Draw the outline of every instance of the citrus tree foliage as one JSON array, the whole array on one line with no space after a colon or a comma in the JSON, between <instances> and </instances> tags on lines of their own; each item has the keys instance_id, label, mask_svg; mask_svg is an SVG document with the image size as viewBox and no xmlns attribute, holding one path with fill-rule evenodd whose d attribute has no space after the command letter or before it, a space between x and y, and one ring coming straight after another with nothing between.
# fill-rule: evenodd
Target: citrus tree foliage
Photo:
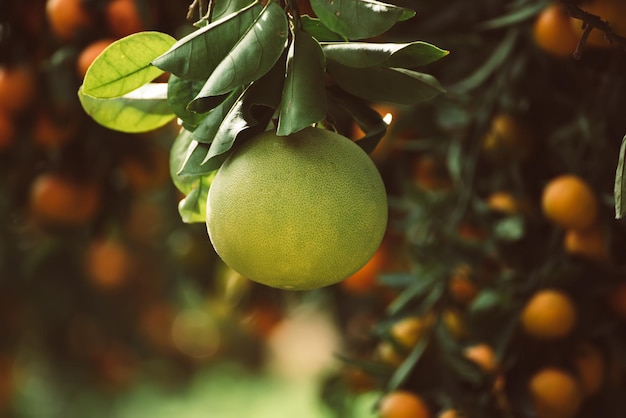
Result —
<instances>
[{"instance_id":1,"label":"citrus tree foliage","mask_svg":"<svg viewBox=\"0 0 626 418\"><path fill-rule=\"evenodd\" d=\"M373 0L314 1L310 4L318 17L300 16L295 2L232 0L215 0L209 4L210 9L189 34L177 40L159 32L141 32L119 40L106 49L92 64L79 91L79 96L84 109L99 123L111 129L127 132L149 131L178 118L183 128L172 149L173 177L175 185L186 195L179 208L185 222L203 222L208 188L215 171L225 159L236 141L243 141L273 125L281 136L289 135L316 123L338 130L333 121L345 114L351 115L367 134L358 143L366 150L372 150L385 131L387 126L378 113L369 108L368 103L374 101L414 104L433 98L444 91L435 78L418 70L449 53L427 42L385 43L368 41L402 21L412 18L415 13L409 9ZM150 81L165 72L170 74L167 86Z\"/></svg>"}]
</instances>

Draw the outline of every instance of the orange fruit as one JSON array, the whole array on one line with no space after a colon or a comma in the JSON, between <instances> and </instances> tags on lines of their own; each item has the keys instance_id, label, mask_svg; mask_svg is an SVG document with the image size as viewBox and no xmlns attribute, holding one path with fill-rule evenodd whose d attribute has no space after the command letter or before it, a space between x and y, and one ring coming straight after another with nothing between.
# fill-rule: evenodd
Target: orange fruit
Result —
<instances>
[{"instance_id":1,"label":"orange fruit","mask_svg":"<svg viewBox=\"0 0 626 418\"><path fill-rule=\"evenodd\" d=\"M45 223L73 226L85 224L94 218L100 205L101 196L99 187L95 183L77 181L55 173L43 173L38 176L31 185L30 194L30 209L36 220Z\"/></svg>"},{"instance_id":2,"label":"orange fruit","mask_svg":"<svg viewBox=\"0 0 626 418\"><path fill-rule=\"evenodd\" d=\"M505 191L499 191L495 192L488 196L486 203L489 209L495 212L510 215L514 215L520 213L522 210L522 204L519 199L510 193Z\"/></svg>"},{"instance_id":3,"label":"orange fruit","mask_svg":"<svg viewBox=\"0 0 626 418\"><path fill-rule=\"evenodd\" d=\"M444 190L450 188L451 184L451 181L447 173L444 161L440 158L430 155L423 155L416 158L413 163L412 170L412 180L414 184L423 189L429 191Z\"/></svg>"},{"instance_id":4,"label":"orange fruit","mask_svg":"<svg viewBox=\"0 0 626 418\"><path fill-rule=\"evenodd\" d=\"M541 11L534 22L533 31L534 41L540 49L553 56L560 58L571 57L576 49L580 38L575 32L570 21L570 17L561 4L554 2Z\"/></svg>"},{"instance_id":5,"label":"orange fruit","mask_svg":"<svg viewBox=\"0 0 626 418\"><path fill-rule=\"evenodd\" d=\"M544 215L555 224L564 228L577 229L585 229L589 228L596 222L598 214L598 205L596 197L589 185L581 178L575 175L569 174L565 174L552 179L548 183L545 187L542 194L541 202Z\"/></svg>"},{"instance_id":6,"label":"orange fruit","mask_svg":"<svg viewBox=\"0 0 626 418\"><path fill-rule=\"evenodd\" d=\"M567 253L577 255L599 261L607 260L609 256L607 245L604 236L600 227L596 226L592 226L591 228L582 230L576 229L570 229L566 231L564 238L564 247Z\"/></svg>"},{"instance_id":7,"label":"orange fruit","mask_svg":"<svg viewBox=\"0 0 626 418\"><path fill-rule=\"evenodd\" d=\"M50 28L55 36L60 40L66 42L75 40L84 32L93 26L93 17L85 7L83 0L47 0L46 7L46 12Z\"/></svg>"},{"instance_id":8,"label":"orange fruit","mask_svg":"<svg viewBox=\"0 0 626 418\"><path fill-rule=\"evenodd\" d=\"M384 184L376 166L365 152L351 140L333 132L318 128L309 127L289 136L278 136L272 131L265 132L247 141L233 152L220 167L209 189L207 207L207 226L210 239L216 251L225 263L246 278L273 287L295 290L307 290L335 284L347 278L367 263L381 244L387 225L387 198Z\"/></svg>"},{"instance_id":9,"label":"orange fruit","mask_svg":"<svg viewBox=\"0 0 626 418\"><path fill-rule=\"evenodd\" d=\"M153 191L163 187L170 182L169 152L164 148L158 147L154 147L149 149L145 155L139 156L128 155L122 159L120 168L125 180L132 189L139 192L144 192Z\"/></svg>"},{"instance_id":10,"label":"orange fruit","mask_svg":"<svg viewBox=\"0 0 626 418\"><path fill-rule=\"evenodd\" d=\"M593 0L591 1L586 1L579 5L580 8L589 13L600 17L602 20L607 21L614 33L620 36L626 36L626 4L621 0ZM592 29L584 44L593 48L614 48L620 45L616 43L610 43L603 32L597 29ZM580 38L583 32L583 22L579 19L571 18L570 23L575 34Z\"/></svg>"},{"instance_id":11,"label":"orange fruit","mask_svg":"<svg viewBox=\"0 0 626 418\"><path fill-rule=\"evenodd\" d=\"M468 329L467 329L465 317L463 315L459 310L455 309L445 309L442 314L442 320L444 324L452 336L458 340L462 340L468 337L469 333Z\"/></svg>"},{"instance_id":12,"label":"orange fruit","mask_svg":"<svg viewBox=\"0 0 626 418\"><path fill-rule=\"evenodd\" d=\"M604 358L598 347L590 343L582 343L575 348L572 360L576 370L582 393L586 397L591 396L599 392L603 385L605 376L605 368L606 366Z\"/></svg>"},{"instance_id":13,"label":"orange fruit","mask_svg":"<svg viewBox=\"0 0 626 418\"><path fill-rule=\"evenodd\" d=\"M433 324L434 320L433 316L429 314L422 317L414 316L404 318L394 323L390 330L391 337L400 345L408 349L413 348L424 336L429 330Z\"/></svg>"},{"instance_id":14,"label":"orange fruit","mask_svg":"<svg viewBox=\"0 0 626 418\"><path fill-rule=\"evenodd\" d=\"M559 290L549 289L544 289L535 293L526 304L521 314L521 325L525 332L531 337L539 339L556 339L565 337L572 331L576 323L577 315L575 306L569 296Z\"/></svg>"},{"instance_id":15,"label":"orange fruit","mask_svg":"<svg viewBox=\"0 0 626 418\"><path fill-rule=\"evenodd\" d=\"M356 272L340 283L340 286L349 293L356 295L366 294L376 290L378 286L377 280L386 263L387 256L388 256L386 247L384 241L376 251L370 260Z\"/></svg>"},{"instance_id":16,"label":"orange fruit","mask_svg":"<svg viewBox=\"0 0 626 418\"><path fill-rule=\"evenodd\" d=\"M127 247L121 242L115 239L109 238L101 238L91 242L86 251L85 258L85 270L88 277L93 284L99 288L106 290L118 288L125 283L131 273L132 267L132 257Z\"/></svg>"},{"instance_id":17,"label":"orange fruit","mask_svg":"<svg viewBox=\"0 0 626 418\"><path fill-rule=\"evenodd\" d=\"M33 139L36 144L42 148L50 150L59 148L69 142L77 132L77 127L75 120L71 120L67 118L59 118L45 110L41 110L36 116L33 134Z\"/></svg>"},{"instance_id":18,"label":"orange fruit","mask_svg":"<svg viewBox=\"0 0 626 418\"><path fill-rule=\"evenodd\" d=\"M492 347L485 343L481 343L466 347L463 351L464 356L476 364L486 373L490 374L496 371L497 365L495 354Z\"/></svg>"},{"instance_id":19,"label":"orange fruit","mask_svg":"<svg viewBox=\"0 0 626 418\"><path fill-rule=\"evenodd\" d=\"M449 280L447 286L448 293L453 300L464 305L471 303L478 294L479 290L476 284L471 277L472 272L470 267L466 265L462 265L455 270Z\"/></svg>"},{"instance_id":20,"label":"orange fruit","mask_svg":"<svg viewBox=\"0 0 626 418\"><path fill-rule=\"evenodd\" d=\"M442 411L438 416L438 418L463 418L463 414L462 416L457 410L453 409L449 409Z\"/></svg>"},{"instance_id":21,"label":"orange fruit","mask_svg":"<svg viewBox=\"0 0 626 418\"><path fill-rule=\"evenodd\" d=\"M582 395L580 387L576 379L569 373L563 370L551 367L547 367L535 373L530 380L529 385L529 391L536 414L536 418L573 418L577 413L580 408L582 400Z\"/></svg>"},{"instance_id":22,"label":"orange fruit","mask_svg":"<svg viewBox=\"0 0 626 418\"><path fill-rule=\"evenodd\" d=\"M28 67L24 65L9 67L0 65L0 109L10 113L16 112L22 110L31 103L35 95L36 89L36 80L33 71Z\"/></svg>"},{"instance_id":23,"label":"orange fruit","mask_svg":"<svg viewBox=\"0 0 626 418\"><path fill-rule=\"evenodd\" d=\"M113 36L120 38L139 32L144 31L153 24L154 17L153 15L154 9L149 10L150 13L142 14L138 4L138 0L111 0L107 5L105 10L106 22L108 29ZM146 1L143 4L149 7L150 3Z\"/></svg>"},{"instance_id":24,"label":"orange fruit","mask_svg":"<svg viewBox=\"0 0 626 418\"><path fill-rule=\"evenodd\" d=\"M402 390L397 390L386 394L383 398L382 398L378 407L379 418L429 418L432 416L426 402L419 396L411 392Z\"/></svg>"},{"instance_id":25,"label":"orange fruit","mask_svg":"<svg viewBox=\"0 0 626 418\"><path fill-rule=\"evenodd\" d=\"M516 160L525 158L530 154L535 140L533 134L527 126L523 123L519 117L507 112L501 112L494 115L491 121L489 129L484 136L482 140L482 148L487 155L494 160L504 162L512 159Z\"/></svg>"},{"instance_id":26,"label":"orange fruit","mask_svg":"<svg viewBox=\"0 0 626 418\"><path fill-rule=\"evenodd\" d=\"M114 42L114 39L102 39L93 42L86 46L81 52L78 57L77 62L77 74L83 79L88 69L96 58L101 54L104 49Z\"/></svg>"}]
</instances>

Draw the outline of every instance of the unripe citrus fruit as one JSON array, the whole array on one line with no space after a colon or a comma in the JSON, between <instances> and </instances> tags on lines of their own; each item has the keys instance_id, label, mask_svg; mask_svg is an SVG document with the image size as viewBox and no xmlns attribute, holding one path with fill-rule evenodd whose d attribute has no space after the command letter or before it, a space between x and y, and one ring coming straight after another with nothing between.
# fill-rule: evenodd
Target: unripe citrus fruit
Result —
<instances>
[{"instance_id":1,"label":"unripe citrus fruit","mask_svg":"<svg viewBox=\"0 0 626 418\"><path fill-rule=\"evenodd\" d=\"M273 287L298 290L313 289L337 283L354 273L370 259L382 241L387 221L387 204L385 188L377 168L367 154L349 139L332 132L310 127L283 138L269 131L252 138L234 151L221 166L209 190L207 206L207 227L210 238L216 251L226 264L249 279Z\"/></svg>"},{"instance_id":2,"label":"unripe citrus fruit","mask_svg":"<svg viewBox=\"0 0 626 418\"><path fill-rule=\"evenodd\" d=\"M581 229L586 229L592 226L596 222L598 214L598 205L596 197L589 185L581 178L575 175L565 174L552 179L544 188L542 196L542 205L543 211L547 218L556 224L564 228Z\"/></svg>"}]
</instances>

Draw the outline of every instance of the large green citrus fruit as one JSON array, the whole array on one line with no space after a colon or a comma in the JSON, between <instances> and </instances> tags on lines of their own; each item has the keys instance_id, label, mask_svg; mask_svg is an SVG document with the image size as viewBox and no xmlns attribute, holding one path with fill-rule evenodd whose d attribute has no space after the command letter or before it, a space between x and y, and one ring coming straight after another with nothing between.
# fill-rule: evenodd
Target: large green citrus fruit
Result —
<instances>
[{"instance_id":1,"label":"large green citrus fruit","mask_svg":"<svg viewBox=\"0 0 626 418\"><path fill-rule=\"evenodd\" d=\"M234 151L221 166L209 190L207 209L207 228L213 246L224 262L247 278L269 286L286 289L303 290L324 287L345 279L365 264L380 245L387 223L387 204L385 188L377 168L367 154L353 142L338 134L325 130L311 127L282 138L269 131L252 138Z\"/></svg>"}]
</instances>

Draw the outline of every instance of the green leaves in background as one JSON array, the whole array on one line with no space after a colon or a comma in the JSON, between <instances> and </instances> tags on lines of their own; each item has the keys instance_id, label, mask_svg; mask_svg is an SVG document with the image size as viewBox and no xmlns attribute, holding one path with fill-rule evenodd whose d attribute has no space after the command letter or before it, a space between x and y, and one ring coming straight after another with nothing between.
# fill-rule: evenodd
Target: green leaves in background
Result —
<instances>
[{"instance_id":1,"label":"green leaves in background","mask_svg":"<svg viewBox=\"0 0 626 418\"><path fill-rule=\"evenodd\" d=\"M320 42L347 41L346 38L334 32L327 27L321 20L317 18L313 18L307 15L303 15L301 18L302 29L307 32Z\"/></svg>"},{"instance_id":2,"label":"green leaves in background","mask_svg":"<svg viewBox=\"0 0 626 418\"><path fill-rule=\"evenodd\" d=\"M349 39L363 39L377 36L385 32L398 22L406 20L414 16L415 12L408 9L374 0L332 0L311 0L311 6L318 17L329 29Z\"/></svg>"},{"instance_id":3,"label":"green leaves in background","mask_svg":"<svg viewBox=\"0 0 626 418\"><path fill-rule=\"evenodd\" d=\"M277 131L277 135L289 135L324 119L326 112L325 74L325 63L324 54L318 42L309 33L295 30L287 58L287 70L282 95L279 120Z\"/></svg>"},{"instance_id":4,"label":"green leaves in background","mask_svg":"<svg viewBox=\"0 0 626 418\"><path fill-rule=\"evenodd\" d=\"M258 17L263 9L260 4L255 3L234 14L231 14L189 34L173 44L170 48L161 55L153 59L152 64L165 71L170 72L181 78L189 80L206 80L229 53L241 38L249 29Z\"/></svg>"},{"instance_id":5,"label":"green leaves in background","mask_svg":"<svg viewBox=\"0 0 626 418\"><path fill-rule=\"evenodd\" d=\"M425 42L417 41L409 43L376 43L354 42L343 42L323 43L322 46L326 58L333 60L345 66L360 68L380 65L381 66L405 68L408 69L429 64L438 60L449 54L449 52Z\"/></svg>"},{"instance_id":6,"label":"green leaves in background","mask_svg":"<svg viewBox=\"0 0 626 418\"><path fill-rule=\"evenodd\" d=\"M159 84L149 83L123 96L106 99L94 97L84 93L83 88L79 89L79 99L86 113L92 117L98 123L110 129L128 133L147 132L163 126L175 118L175 114L171 110L166 97L167 85L163 83Z\"/></svg>"},{"instance_id":7,"label":"green leaves in background","mask_svg":"<svg viewBox=\"0 0 626 418\"><path fill-rule=\"evenodd\" d=\"M103 99L119 97L134 90L151 81L164 72L150 64L152 60L165 52L177 41L167 34L156 32L140 32L118 40L107 47L94 61L86 73L82 87L83 94Z\"/></svg>"}]
</instances>

